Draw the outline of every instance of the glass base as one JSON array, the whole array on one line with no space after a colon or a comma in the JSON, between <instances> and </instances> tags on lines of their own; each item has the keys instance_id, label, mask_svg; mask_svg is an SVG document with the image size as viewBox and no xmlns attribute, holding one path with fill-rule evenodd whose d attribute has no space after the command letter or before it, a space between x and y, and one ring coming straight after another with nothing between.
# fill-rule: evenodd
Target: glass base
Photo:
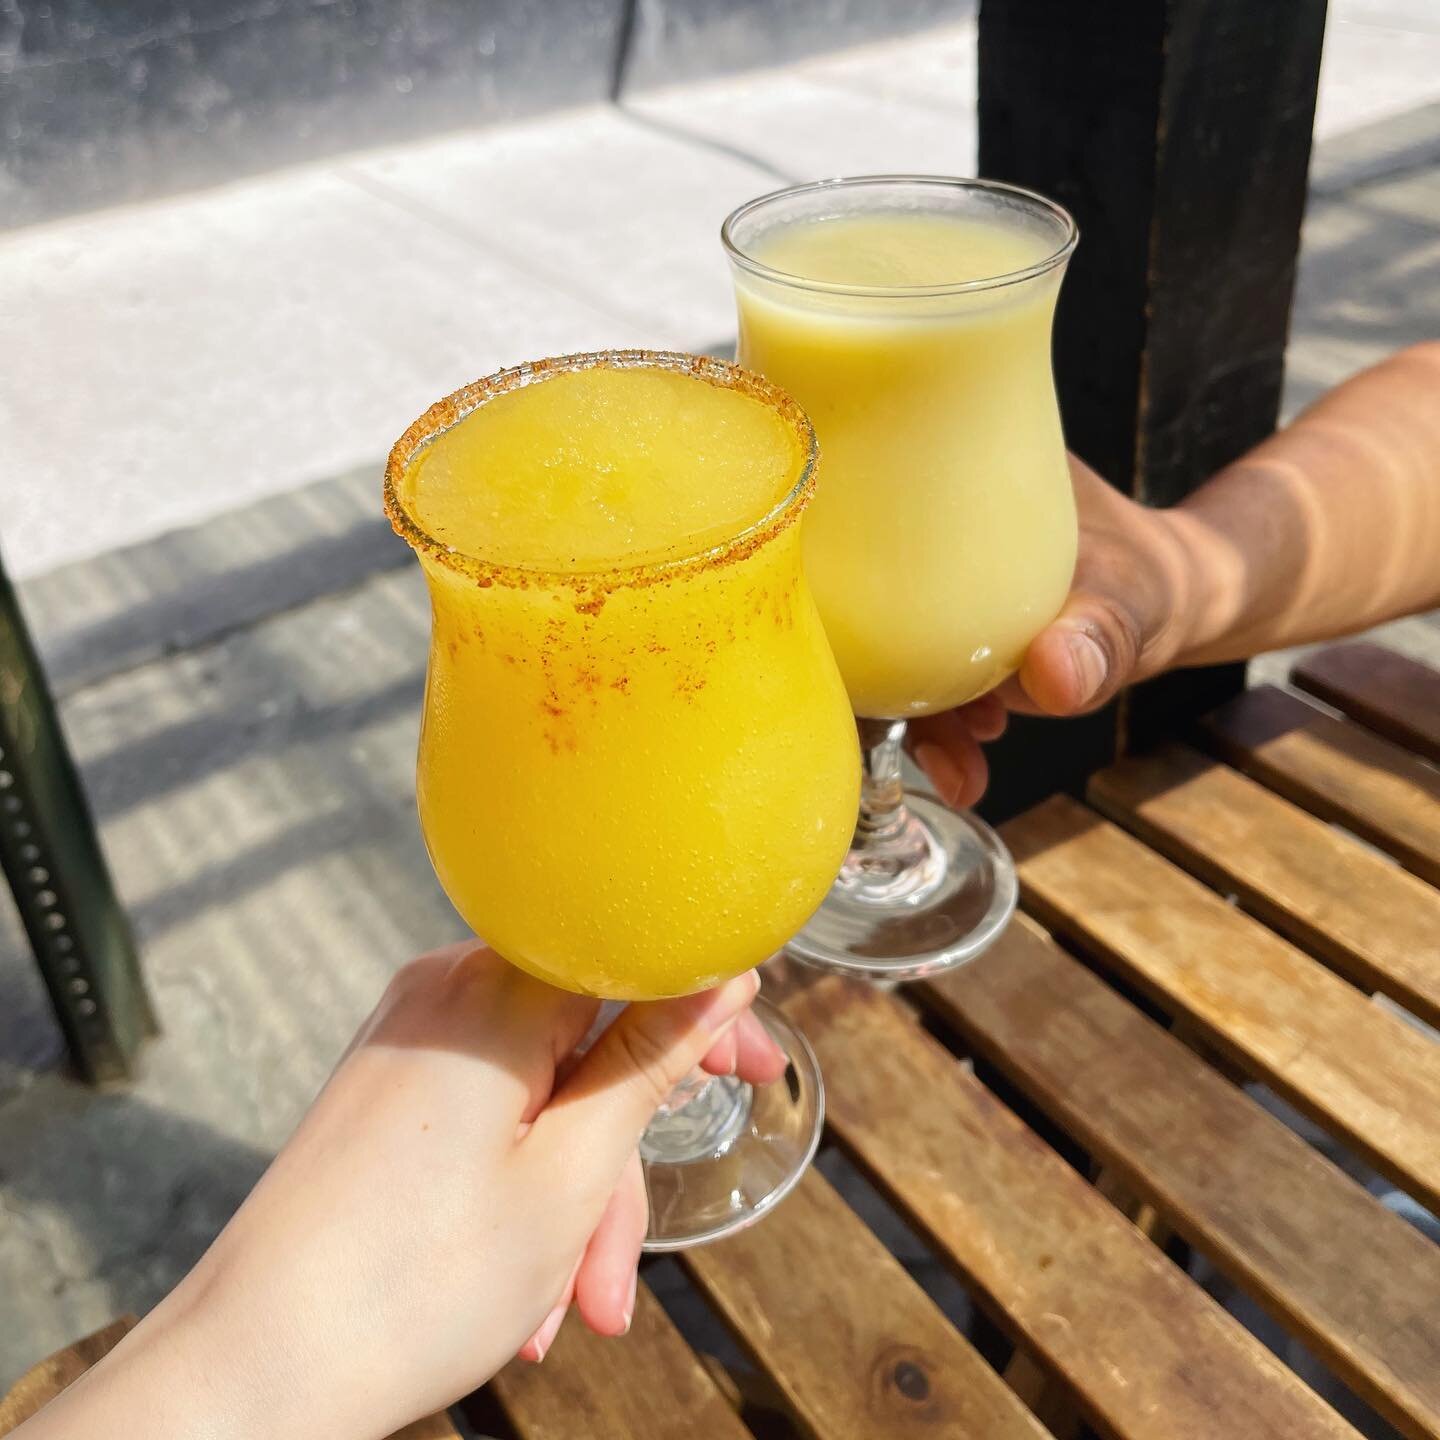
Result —
<instances>
[{"instance_id":1,"label":"glass base","mask_svg":"<svg viewBox=\"0 0 1440 1440\"><path fill-rule=\"evenodd\" d=\"M1018 884L1012 859L996 833L977 816L952 810L925 792L906 790L904 828L881 847L852 849L832 890L813 918L787 948L797 958L816 968L878 980L901 981L924 977L960 965L982 953L1004 930L1017 904Z\"/></svg>"},{"instance_id":2,"label":"glass base","mask_svg":"<svg viewBox=\"0 0 1440 1440\"><path fill-rule=\"evenodd\" d=\"M776 1007L758 998L753 1010L787 1057L787 1072L777 1083L755 1088L733 1077L710 1078L697 1074L659 1111L642 1138L640 1151L649 1204L649 1228L643 1248L647 1253L666 1252L707 1244L754 1223L792 1190L809 1165L818 1146L823 1124L823 1087L817 1062L807 1042Z\"/></svg>"}]
</instances>

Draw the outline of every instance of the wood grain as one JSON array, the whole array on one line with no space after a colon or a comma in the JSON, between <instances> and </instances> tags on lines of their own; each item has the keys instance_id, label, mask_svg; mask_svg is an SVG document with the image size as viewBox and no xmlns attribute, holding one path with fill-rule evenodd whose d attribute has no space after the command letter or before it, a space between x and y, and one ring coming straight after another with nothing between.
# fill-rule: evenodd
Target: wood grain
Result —
<instances>
[{"instance_id":1,"label":"wood grain","mask_svg":"<svg viewBox=\"0 0 1440 1440\"><path fill-rule=\"evenodd\" d=\"M812 1170L787 1200L761 1223L727 1240L689 1252L683 1258L689 1271L758 1365L769 1374L809 1432L826 1440L895 1440L953 1434L972 1440L1045 1440L1046 1431L818 1172Z\"/></svg>"},{"instance_id":2,"label":"wood grain","mask_svg":"<svg viewBox=\"0 0 1440 1440\"><path fill-rule=\"evenodd\" d=\"M826 1079L830 1130L892 1200L956 1267L969 1287L1040 1361L1072 1387L1091 1420L1106 1433L1130 1440L1270 1440L1354 1436L1353 1430L1205 1294L929 1036L899 1016L896 1000L862 985L827 978L787 997L786 1008L816 1047Z\"/></svg>"},{"instance_id":3,"label":"wood grain","mask_svg":"<svg viewBox=\"0 0 1440 1440\"><path fill-rule=\"evenodd\" d=\"M496 1398L523 1440L596 1440L682 1440L751 1440L749 1430L742 1424L646 1285L640 1284L630 1335L617 1339L596 1338L572 1313L542 1365L512 1362L490 1383Z\"/></svg>"},{"instance_id":4,"label":"wood grain","mask_svg":"<svg viewBox=\"0 0 1440 1440\"><path fill-rule=\"evenodd\" d=\"M1054 932L1066 934L1106 965L1115 966L1168 1010L1194 1021L1209 1040L1339 1136L1431 1209L1440 1207L1440 1047L1133 838L1065 796L1055 798L1004 828L1020 874L1023 903Z\"/></svg>"},{"instance_id":5,"label":"wood grain","mask_svg":"<svg viewBox=\"0 0 1440 1440\"><path fill-rule=\"evenodd\" d=\"M1262 685L1206 716L1200 729L1205 745L1221 758L1321 818L1343 826L1394 857L1410 871L1434 886L1440 886L1440 772L1407 750L1347 720L1336 717L1277 687Z\"/></svg>"},{"instance_id":6,"label":"wood grain","mask_svg":"<svg viewBox=\"0 0 1440 1440\"><path fill-rule=\"evenodd\" d=\"M1432 761L1440 762L1440 672L1371 642L1354 642L1321 650L1304 658L1292 671L1292 682L1373 730Z\"/></svg>"},{"instance_id":7,"label":"wood grain","mask_svg":"<svg viewBox=\"0 0 1440 1440\"><path fill-rule=\"evenodd\" d=\"M979 961L918 986L918 993L947 1023L1149 1203L1188 1240L1246 1288L1403 1432L1418 1439L1440 1434L1440 1249L1386 1208L1295 1134L1062 950L1023 915Z\"/></svg>"},{"instance_id":8,"label":"wood grain","mask_svg":"<svg viewBox=\"0 0 1440 1440\"><path fill-rule=\"evenodd\" d=\"M1440 892L1235 770L1173 743L1145 755L1131 757L1091 778L1088 797L1096 808L1223 893L1235 893L1246 909L1366 989L1382 991L1431 1024L1440 1026Z\"/></svg>"}]
</instances>

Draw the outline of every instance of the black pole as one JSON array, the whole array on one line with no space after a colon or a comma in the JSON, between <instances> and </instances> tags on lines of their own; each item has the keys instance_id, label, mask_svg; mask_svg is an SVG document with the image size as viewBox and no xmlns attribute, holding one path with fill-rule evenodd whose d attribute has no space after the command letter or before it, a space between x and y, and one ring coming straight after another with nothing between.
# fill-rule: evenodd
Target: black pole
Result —
<instances>
[{"instance_id":1,"label":"black pole","mask_svg":"<svg viewBox=\"0 0 1440 1440\"><path fill-rule=\"evenodd\" d=\"M1273 430L1278 416L1325 18L1325 0L1106 0L982 0L979 17L979 170L982 175L1017 182L1054 196L1075 214L1083 236L1062 293L1056 328L1056 375L1069 446L1113 484L1148 504L1172 504ZM1115 753L1184 723L1243 687L1243 665L1175 673L1135 690L1100 715L1079 721L1018 723L996 749L988 813L1003 819L1059 788L1074 788Z\"/></svg>"}]
</instances>

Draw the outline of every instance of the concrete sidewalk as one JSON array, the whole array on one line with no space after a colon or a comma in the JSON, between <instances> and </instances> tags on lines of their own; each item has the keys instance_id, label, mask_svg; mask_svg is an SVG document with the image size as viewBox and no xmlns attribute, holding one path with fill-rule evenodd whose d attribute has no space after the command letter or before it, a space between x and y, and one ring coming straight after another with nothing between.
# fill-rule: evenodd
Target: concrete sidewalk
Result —
<instances>
[{"instance_id":1,"label":"concrete sidewalk","mask_svg":"<svg viewBox=\"0 0 1440 1440\"><path fill-rule=\"evenodd\" d=\"M429 870L413 813L413 760L429 613L417 572L377 514L375 463L397 431L433 397L503 362L580 346L640 343L706 348L731 334L730 296L715 229L730 205L784 178L843 170L972 168L974 32L962 26L928 37L482 134L459 136L0 238L0 325L15 356L0 393L0 492L7 562L18 572L125 903L134 919L165 1030L133 1090L98 1096L65 1078L59 1038L9 906L0 906L0 1387L31 1361L127 1309L148 1309L208 1243L290 1128L397 962L460 931ZM1316 177L1297 310L1291 393L1297 401L1398 344L1440 330L1440 26L1393 0L1388 26L1342 2L1327 63ZM901 1252L948 1306L961 1303L916 1241ZM1398 633L1419 654L1434 644L1434 628L1413 620Z\"/></svg>"},{"instance_id":2,"label":"concrete sidewalk","mask_svg":"<svg viewBox=\"0 0 1440 1440\"><path fill-rule=\"evenodd\" d=\"M728 278L717 235L720 221L733 206L792 177L883 168L969 173L974 160L973 26L820 61L548 117L280 172L217 189L0 236L0 332L23 361L0 388L0 494L5 562L21 579L382 457L397 432L437 396L506 363L567 350L632 345L696 349L725 339L734 327Z\"/></svg>"},{"instance_id":3,"label":"concrete sidewalk","mask_svg":"<svg viewBox=\"0 0 1440 1440\"><path fill-rule=\"evenodd\" d=\"M895 170L971 174L975 157L974 22L895 42L510 126L470 132L280 172L217 189L0 235L0 333L12 362L0 387L0 544L10 571L21 579L378 459L404 423L438 395L503 364L559 351L624 344L706 348L732 333L732 307L717 225L733 204L782 182L821 175ZM1341 189L1395 158L1394 141L1366 142L1367 128L1440 100L1440 14L1417 0L1338 0L1333 9L1318 115L1317 186ZM1318 384L1342 358L1299 364Z\"/></svg>"}]
</instances>

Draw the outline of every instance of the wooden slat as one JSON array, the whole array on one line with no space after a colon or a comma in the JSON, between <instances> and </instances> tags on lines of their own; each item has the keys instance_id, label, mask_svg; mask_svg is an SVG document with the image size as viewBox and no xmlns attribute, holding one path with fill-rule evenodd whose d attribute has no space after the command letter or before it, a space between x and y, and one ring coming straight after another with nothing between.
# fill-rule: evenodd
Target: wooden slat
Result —
<instances>
[{"instance_id":1,"label":"wooden slat","mask_svg":"<svg viewBox=\"0 0 1440 1440\"><path fill-rule=\"evenodd\" d=\"M1160 1212L1181 1234L1244 1285L1396 1426L1417 1440L1440 1432L1440 1249L1385 1207L1294 1133L1053 943L1028 917L1021 916L982 959L928 982L919 992L964 1038Z\"/></svg>"},{"instance_id":2,"label":"wooden slat","mask_svg":"<svg viewBox=\"0 0 1440 1440\"><path fill-rule=\"evenodd\" d=\"M1206 716L1200 730L1205 743L1218 756L1319 817L1341 825L1387 853L1413 873L1433 885L1440 886L1440 772L1401 747L1274 686L1260 686Z\"/></svg>"},{"instance_id":3,"label":"wooden slat","mask_svg":"<svg viewBox=\"0 0 1440 1440\"><path fill-rule=\"evenodd\" d=\"M6 1435L35 1413L111 1351L139 1321L132 1315L126 1315L105 1328L49 1357L24 1374L0 1401L0 1436ZM460 1440L458 1433L445 1415L435 1415L409 1425L389 1440Z\"/></svg>"},{"instance_id":4,"label":"wooden slat","mask_svg":"<svg viewBox=\"0 0 1440 1440\"><path fill-rule=\"evenodd\" d=\"M897 1440L948 1433L983 1440L1045 1440L1046 1431L818 1172L811 1171L788 1199L762 1222L728 1240L685 1254L686 1267L760 1367L768 1373L809 1431L824 1440Z\"/></svg>"},{"instance_id":5,"label":"wooden slat","mask_svg":"<svg viewBox=\"0 0 1440 1440\"><path fill-rule=\"evenodd\" d=\"M898 1015L897 1001L868 987L828 977L788 996L785 1007L815 1045L827 1080L827 1119L832 1131L881 1188L956 1266L971 1289L1035 1356L1066 1380L1099 1428L1124 1440L1233 1440L1353 1437L1355 1432L1222 1310L939 1045Z\"/></svg>"},{"instance_id":6,"label":"wooden slat","mask_svg":"<svg viewBox=\"0 0 1440 1440\"><path fill-rule=\"evenodd\" d=\"M1347 1142L1432 1209L1440 1209L1440 1047L1124 832L1066 797L1057 797L1004 827L1021 878L1022 902L1052 930L1072 937L1103 962L1117 966L1170 1011L1189 1016L1212 1042Z\"/></svg>"},{"instance_id":7,"label":"wooden slat","mask_svg":"<svg viewBox=\"0 0 1440 1440\"><path fill-rule=\"evenodd\" d=\"M1088 797L1096 808L1216 888L1235 893L1247 909L1366 989L1382 991L1431 1024L1440 1026L1440 892L1241 774L1182 745L1171 744L1149 754L1131 757L1092 778Z\"/></svg>"},{"instance_id":8,"label":"wooden slat","mask_svg":"<svg viewBox=\"0 0 1440 1440\"><path fill-rule=\"evenodd\" d=\"M512 1362L490 1383L496 1398L523 1440L600 1440L684 1440L752 1440L748 1432L646 1286L640 1284L630 1334L617 1340L595 1337L571 1314L542 1365Z\"/></svg>"},{"instance_id":9,"label":"wooden slat","mask_svg":"<svg viewBox=\"0 0 1440 1440\"><path fill-rule=\"evenodd\" d=\"M1322 650L1305 657L1292 672L1292 682L1377 732L1432 761L1440 762L1440 673L1372 642L1355 642Z\"/></svg>"}]
</instances>

